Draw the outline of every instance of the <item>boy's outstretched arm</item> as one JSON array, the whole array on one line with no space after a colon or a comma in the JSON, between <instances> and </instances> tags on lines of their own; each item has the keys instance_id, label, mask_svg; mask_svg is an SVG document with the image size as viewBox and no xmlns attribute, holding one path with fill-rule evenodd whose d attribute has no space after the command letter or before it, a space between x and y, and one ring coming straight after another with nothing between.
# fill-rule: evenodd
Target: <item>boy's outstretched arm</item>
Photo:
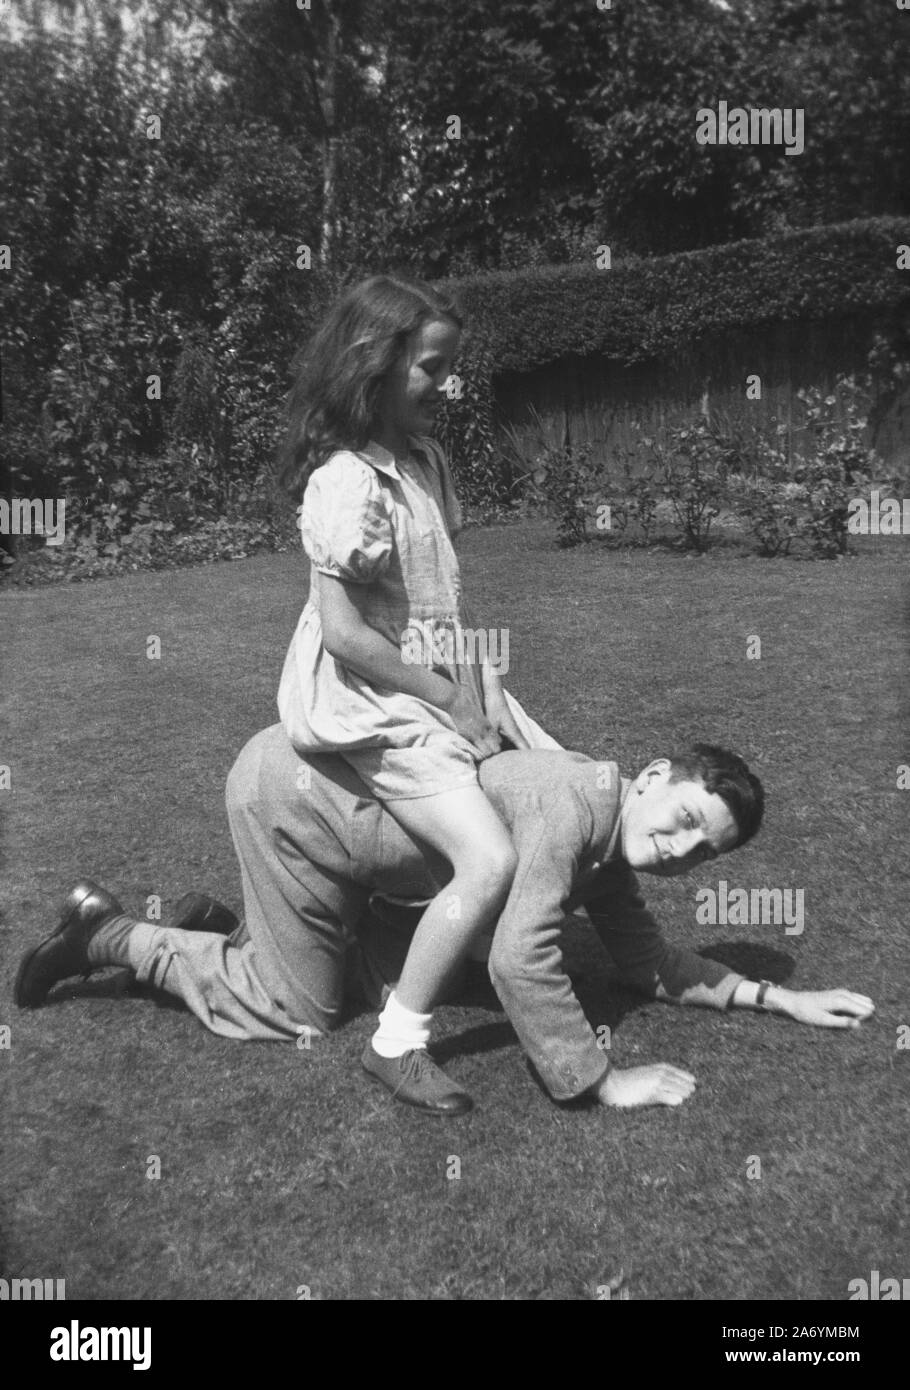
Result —
<instances>
[{"instance_id":1,"label":"boy's outstretched arm","mask_svg":"<svg viewBox=\"0 0 910 1390\"><path fill-rule=\"evenodd\" d=\"M793 991L777 985L766 986L762 999L758 1000L761 986L753 981L743 980L735 987L729 1006L759 1009L788 1016L799 1022L816 1026L838 1028L856 1028L876 1010L873 1001L866 996L841 988L824 991Z\"/></svg>"},{"instance_id":2,"label":"boy's outstretched arm","mask_svg":"<svg viewBox=\"0 0 910 1390\"><path fill-rule=\"evenodd\" d=\"M700 1005L717 1008L742 1007L777 1013L814 1026L855 1029L874 1012L874 1004L868 997L842 988L828 991L795 991L776 985L748 980L711 960L684 948L667 946L641 895L634 875L624 866L613 874L612 892L584 904L592 922L627 982L658 999L678 1004ZM614 1067L591 1090L601 1104L616 1106L677 1105L689 1098L696 1084L693 1075L667 1064L622 1069Z\"/></svg>"},{"instance_id":3,"label":"boy's outstretched arm","mask_svg":"<svg viewBox=\"0 0 910 1390\"><path fill-rule=\"evenodd\" d=\"M730 1007L752 1007L788 1016L800 1022L825 1027L855 1029L874 1012L875 1006L868 997L841 988L828 991L792 991L780 986L768 985L759 1004L760 983L743 979L736 987L730 1000ZM597 1098L602 1105L625 1108L659 1104L675 1106L688 1099L695 1087L695 1078L691 1073L667 1064L660 1063L626 1069L612 1068L594 1090Z\"/></svg>"}]
</instances>

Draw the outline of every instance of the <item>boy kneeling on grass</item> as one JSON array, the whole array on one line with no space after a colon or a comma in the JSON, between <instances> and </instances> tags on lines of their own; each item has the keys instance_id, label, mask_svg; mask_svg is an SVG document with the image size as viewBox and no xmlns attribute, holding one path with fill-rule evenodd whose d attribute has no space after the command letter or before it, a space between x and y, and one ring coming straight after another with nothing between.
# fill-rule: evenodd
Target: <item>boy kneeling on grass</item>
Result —
<instances>
[{"instance_id":1,"label":"boy kneeling on grass","mask_svg":"<svg viewBox=\"0 0 910 1390\"><path fill-rule=\"evenodd\" d=\"M636 872L671 878L748 842L761 825L764 801L761 784L739 756L711 745L698 744L670 758L656 758L631 781L620 776L617 766L558 748L517 748L489 757L478 766L481 785L512 835L518 864L507 902L498 919L489 954L489 976L526 1053L550 1095L559 1102L587 1096L607 1106L678 1105L692 1094L695 1077L663 1062L623 1069L610 1064L576 996L563 964L562 945L568 917L583 907L624 982L651 996L676 1003L766 1009L818 1027L855 1028L875 1010L870 998L847 990L793 991L767 981L753 982L718 962L665 942L638 889ZM132 968L139 980L181 998L211 1032L239 1039L297 1040L301 1033L326 1034L341 1022L345 991L356 974L360 995L374 1008L395 982L408 949L408 911L390 898L426 900L445 887L448 865L409 834L369 792L344 760L331 754L300 760L279 724L251 738L228 777L227 808L243 879L245 922L205 895L188 895L168 928L130 918L112 896L88 880L72 891L56 929L23 957L14 989L17 1005L37 1007L60 980L107 965ZM461 1085L433 1064L424 1047L402 1056L384 1079L395 1098L437 1115L463 1114L473 1103ZM307 766L306 802L299 792L301 761Z\"/></svg>"}]
</instances>

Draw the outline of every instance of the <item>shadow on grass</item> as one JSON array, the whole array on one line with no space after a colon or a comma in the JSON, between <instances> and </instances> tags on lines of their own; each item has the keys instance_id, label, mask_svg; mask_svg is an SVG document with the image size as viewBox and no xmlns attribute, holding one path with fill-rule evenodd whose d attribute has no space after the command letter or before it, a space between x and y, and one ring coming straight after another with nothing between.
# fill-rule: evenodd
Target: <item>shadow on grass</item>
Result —
<instances>
[{"instance_id":1,"label":"shadow on grass","mask_svg":"<svg viewBox=\"0 0 910 1390\"><path fill-rule=\"evenodd\" d=\"M615 1034L626 1016L653 1002L648 996L626 988L620 981L606 979L601 971L570 968L569 975L578 1001L593 1031L605 1025ZM93 978L63 982L48 995L48 1006L74 999L137 999L151 1001L164 1012L189 1013L183 1001L151 985L136 981L127 969L115 969ZM751 942L721 941L703 948L698 954L722 964L751 980L766 979L781 986L793 973L796 961L783 951ZM434 1043L434 1055L441 1064L455 1057L494 1052L517 1042L513 1026L505 1020L473 1026ZM483 968L471 968L446 1003L459 1007L480 1008L502 1015L503 1007ZM377 1009L356 997L347 997L339 1026L343 1026L367 1014L375 1014Z\"/></svg>"},{"instance_id":2,"label":"shadow on grass","mask_svg":"<svg viewBox=\"0 0 910 1390\"><path fill-rule=\"evenodd\" d=\"M697 953L702 956L718 962L751 980L767 979L773 984L781 985L792 976L795 969L795 960L785 952L753 942L735 941L722 941L710 944Z\"/></svg>"},{"instance_id":3,"label":"shadow on grass","mask_svg":"<svg viewBox=\"0 0 910 1390\"><path fill-rule=\"evenodd\" d=\"M452 1036L433 1042L432 1049L434 1058L441 1064L454 1058L493 1052L517 1044L517 1039L514 1029L506 1020L498 1022L481 1024L466 1029Z\"/></svg>"},{"instance_id":4,"label":"shadow on grass","mask_svg":"<svg viewBox=\"0 0 910 1390\"><path fill-rule=\"evenodd\" d=\"M105 968L105 973L88 979L76 978L60 983L49 993L45 1006L50 1007L67 1001L80 1000L132 1000L149 1001L166 1012L192 1014L182 1000L152 985L137 981L128 968Z\"/></svg>"},{"instance_id":5,"label":"shadow on grass","mask_svg":"<svg viewBox=\"0 0 910 1390\"><path fill-rule=\"evenodd\" d=\"M104 973L93 974L91 978L75 977L66 981L62 981L51 990L46 1001L47 1007L73 999L122 999L130 996L133 992L131 971L125 968L105 968Z\"/></svg>"},{"instance_id":6,"label":"shadow on grass","mask_svg":"<svg viewBox=\"0 0 910 1390\"><path fill-rule=\"evenodd\" d=\"M605 1024L615 1032L627 1014L636 1012L650 1001L617 983L605 983L603 976L570 971L570 980L577 999L592 1029L596 1030ZM517 1036L511 1024L504 1018L502 1022L479 1025L434 1044L434 1054L440 1062L458 1056L494 1051L518 1042ZM451 1002L490 1009L502 1014L502 1006L489 981L478 980ZM533 1067L529 1065L530 1072L539 1081Z\"/></svg>"}]
</instances>

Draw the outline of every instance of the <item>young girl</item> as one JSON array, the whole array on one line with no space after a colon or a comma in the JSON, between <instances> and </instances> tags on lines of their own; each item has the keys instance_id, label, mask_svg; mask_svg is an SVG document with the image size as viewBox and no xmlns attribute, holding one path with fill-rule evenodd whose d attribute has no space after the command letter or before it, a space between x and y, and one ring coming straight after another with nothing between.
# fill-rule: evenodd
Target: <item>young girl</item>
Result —
<instances>
[{"instance_id":1,"label":"young girl","mask_svg":"<svg viewBox=\"0 0 910 1390\"><path fill-rule=\"evenodd\" d=\"M509 832L478 785L477 762L499 750L501 733L522 748L539 739L554 745L502 688L492 668L466 662L454 636L467 625L458 564L451 541L462 521L444 453L429 437L459 344L461 320L454 304L423 283L377 275L344 292L311 342L291 397L291 420L282 463L282 483L299 499L302 540L311 562L310 595L287 654L278 695L280 717L297 752L340 752L406 831L445 856L453 876L420 917L399 982L386 1004L362 1064L400 1098L435 1112L458 1113L471 1107L471 1099L433 1064L426 1053L432 1006L475 937L500 914L517 864ZM432 656L415 661L412 640L418 630Z\"/></svg>"}]
</instances>

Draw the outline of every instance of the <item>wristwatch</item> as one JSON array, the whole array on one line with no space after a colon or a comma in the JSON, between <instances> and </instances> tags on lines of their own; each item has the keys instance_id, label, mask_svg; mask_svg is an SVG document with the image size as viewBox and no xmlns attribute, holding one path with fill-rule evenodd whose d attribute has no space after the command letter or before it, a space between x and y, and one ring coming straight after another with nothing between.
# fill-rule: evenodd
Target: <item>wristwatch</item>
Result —
<instances>
[{"instance_id":1,"label":"wristwatch","mask_svg":"<svg viewBox=\"0 0 910 1390\"><path fill-rule=\"evenodd\" d=\"M765 997L768 989L773 987L772 982L765 980L760 980L755 1002L755 1007L759 1009L766 1010Z\"/></svg>"}]
</instances>

